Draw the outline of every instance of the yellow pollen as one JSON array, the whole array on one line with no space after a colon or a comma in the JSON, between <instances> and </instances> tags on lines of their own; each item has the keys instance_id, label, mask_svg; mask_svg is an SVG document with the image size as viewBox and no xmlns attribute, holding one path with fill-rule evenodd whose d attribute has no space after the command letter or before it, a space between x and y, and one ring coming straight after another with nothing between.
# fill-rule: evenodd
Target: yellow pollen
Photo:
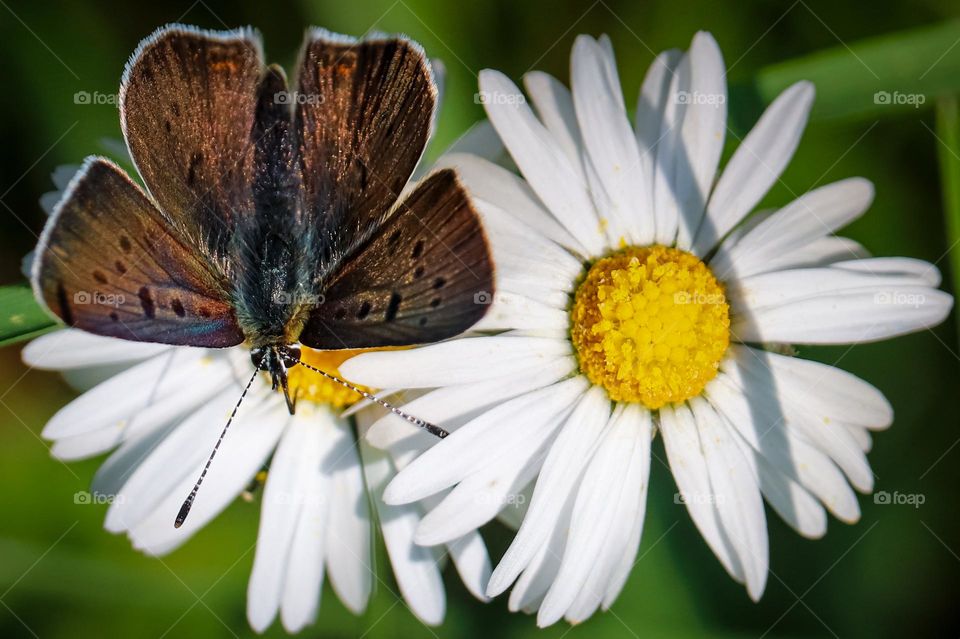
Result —
<instances>
[{"instance_id":1,"label":"yellow pollen","mask_svg":"<svg viewBox=\"0 0 960 639\"><path fill-rule=\"evenodd\" d=\"M721 360L729 345L729 309L722 286L703 262L693 255L682 250L657 245L643 248L628 247L594 263L577 289L571 314L571 337L583 372L591 382L604 388L614 401L639 402L652 410L669 403L680 402L695 397L716 374Z\"/></svg>"},{"instance_id":2,"label":"yellow pollen","mask_svg":"<svg viewBox=\"0 0 960 639\"><path fill-rule=\"evenodd\" d=\"M297 397L298 401L308 401L333 407L339 409L345 408L362 399L362 395L302 366L297 365L288 370L288 381L291 397ZM301 346L301 361L340 378L338 367L346 360L364 351L356 350L321 351ZM366 387L359 386L369 392L374 392Z\"/></svg>"}]
</instances>

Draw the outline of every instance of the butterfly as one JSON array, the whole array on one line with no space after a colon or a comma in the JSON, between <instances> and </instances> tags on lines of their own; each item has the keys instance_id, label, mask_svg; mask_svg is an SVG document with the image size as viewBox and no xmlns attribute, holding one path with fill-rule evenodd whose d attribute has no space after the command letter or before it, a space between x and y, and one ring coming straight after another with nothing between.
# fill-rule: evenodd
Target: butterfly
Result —
<instances>
[{"instance_id":1,"label":"butterfly","mask_svg":"<svg viewBox=\"0 0 960 639\"><path fill-rule=\"evenodd\" d=\"M255 370L264 370L283 391L291 414L296 408L288 389L286 369L300 362L300 344L315 349L351 349L422 344L450 338L472 327L489 307L476 299L493 291L493 261L480 219L453 170L434 171L402 195L426 147L438 101L429 61L418 44L403 37L378 36L357 40L318 29L307 30L292 92L281 67L265 64L260 36L252 29L212 32L181 25L164 26L140 44L124 70L119 99L122 132L146 191L106 158L88 157L56 206L40 238L31 280L38 300L66 324L96 334L138 341L212 348L248 345Z\"/></svg>"}]
</instances>

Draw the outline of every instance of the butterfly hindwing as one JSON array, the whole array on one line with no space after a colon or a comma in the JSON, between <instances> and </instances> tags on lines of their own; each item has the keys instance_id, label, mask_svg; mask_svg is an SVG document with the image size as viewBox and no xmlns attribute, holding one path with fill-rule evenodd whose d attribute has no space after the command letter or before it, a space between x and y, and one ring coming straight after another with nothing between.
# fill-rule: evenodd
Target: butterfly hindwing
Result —
<instances>
[{"instance_id":1,"label":"butterfly hindwing","mask_svg":"<svg viewBox=\"0 0 960 639\"><path fill-rule=\"evenodd\" d=\"M428 139L436 101L436 90L427 58L420 47L407 39L385 37L358 41L319 30L310 32L301 55L296 95L295 126L300 143L299 158L304 190L303 197L305 215L321 227L325 245L318 268L323 276L342 259L365 241L385 218L416 167Z\"/></svg>"},{"instance_id":2,"label":"butterfly hindwing","mask_svg":"<svg viewBox=\"0 0 960 639\"><path fill-rule=\"evenodd\" d=\"M147 187L163 213L192 238L215 245L227 237L236 217L254 212L252 186L254 182L256 142L252 140L258 88L265 70L259 36L250 29L214 32L176 25L161 29L141 44L125 69L120 96L121 124L133 159Z\"/></svg>"},{"instance_id":3,"label":"butterfly hindwing","mask_svg":"<svg viewBox=\"0 0 960 639\"><path fill-rule=\"evenodd\" d=\"M185 243L145 195L117 166L104 159L90 158L74 178L47 223L37 249L32 278L36 297L67 324L95 334L138 341L209 347L228 347L244 341L227 293L228 282L208 261Z\"/></svg>"},{"instance_id":4,"label":"butterfly hindwing","mask_svg":"<svg viewBox=\"0 0 960 639\"><path fill-rule=\"evenodd\" d=\"M452 337L468 329L485 314L493 289L493 263L479 217L453 171L448 169L434 173L422 181L368 242L335 273L323 292L323 301L312 312L300 337L301 344L320 349L362 348L422 344Z\"/></svg>"}]
</instances>

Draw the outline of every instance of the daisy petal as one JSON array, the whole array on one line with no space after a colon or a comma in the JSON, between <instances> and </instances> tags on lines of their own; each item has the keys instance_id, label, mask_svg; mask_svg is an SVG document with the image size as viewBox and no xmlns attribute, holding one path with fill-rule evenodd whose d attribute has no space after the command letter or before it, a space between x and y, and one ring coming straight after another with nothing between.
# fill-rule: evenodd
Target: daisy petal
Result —
<instances>
[{"instance_id":1,"label":"daisy petal","mask_svg":"<svg viewBox=\"0 0 960 639\"><path fill-rule=\"evenodd\" d=\"M504 592L528 565L548 538L566 504L574 493L581 474L589 461L609 420L609 400L603 390L592 386L582 397L551 447L539 475L530 504L518 533L491 576L486 594L492 597Z\"/></svg>"},{"instance_id":2,"label":"daisy petal","mask_svg":"<svg viewBox=\"0 0 960 639\"><path fill-rule=\"evenodd\" d=\"M768 568L768 535L762 500L754 467L742 452L729 427L725 422L704 399L697 397L689 402L696 420L701 443L722 528L736 552L744 571L748 594L755 601L759 600L766 583Z\"/></svg>"},{"instance_id":3,"label":"daisy petal","mask_svg":"<svg viewBox=\"0 0 960 639\"><path fill-rule=\"evenodd\" d=\"M563 150L572 167L581 168L581 159L582 139L571 92L558 80L545 72L533 71L524 75L523 79L525 88L532 101L541 121L554 138L559 147Z\"/></svg>"},{"instance_id":4,"label":"daisy petal","mask_svg":"<svg viewBox=\"0 0 960 639\"><path fill-rule=\"evenodd\" d=\"M813 85L808 82L798 82L780 94L766 110L756 125L743 140L724 169L708 203L706 215L693 240L693 252L698 255L705 255L754 208L780 176L792 157L805 126L814 95Z\"/></svg>"},{"instance_id":5,"label":"daisy petal","mask_svg":"<svg viewBox=\"0 0 960 639\"><path fill-rule=\"evenodd\" d=\"M611 228L612 246L625 233L628 240L638 244L648 244L653 240L655 231L653 217L649 215L644 206L647 201L638 148L628 120L614 63L602 46L589 36L581 35L575 40L571 60L571 74L576 114L589 160L606 195L609 208L604 207L599 213Z\"/></svg>"},{"instance_id":6,"label":"daisy petal","mask_svg":"<svg viewBox=\"0 0 960 639\"><path fill-rule=\"evenodd\" d=\"M447 544L448 551L459 575L465 586L472 595L482 601L487 601L485 591L491 572L491 565L487 549L480 534L475 531Z\"/></svg>"},{"instance_id":7,"label":"daisy petal","mask_svg":"<svg viewBox=\"0 0 960 639\"><path fill-rule=\"evenodd\" d=\"M711 261L711 268L721 279L732 273L741 278L768 270L767 262L801 248L845 226L862 215L873 201L874 189L870 182L862 178L852 178L818 188L801 196L763 221L733 244L725 241Z\"/></svg>"},{"instance_id":8,"label":"daisy petal","mask_svg":"<svg viewBox=\"0 0 960 639\"><path fill-rule=\"evenodd\" d=\"M659 410L662 434L670 468L676 482L680 497L698 530L730 576L737 582L744 583L744 574L735 549L722 529L714 492L711 486L708 467L702 449L695 419L686 405L667 405Z\"/></svg>"},{"instance_id":9,"label":"daisy petal","mask_svg":"<svg viewBox=\"0 0 960 639\"><path fill-rule=\"evenodd\" d=\"M23 361L30 367L45 370L67 370L107 365L136 363L170 349L168 345L136 342L94 335L77 329L63 329L39 337L26 344L22 351Z\"/></svg>"},{"instance_id":10,"label":"daisy petal","mask_svg":"<svg viewBox=\"0 0 960 639\"><path fill-rule=\"evenodd\" d=\"M491 70L483 70L479 78L481 91L492 97L485 105L488 116L520 170L540 199L572 236L576 238L591 255L601 254L605 243L605 238L585 184L579 173L566 158L563 151L546 128L538 121L515 85L504 74Z\"/></svg>"}]
</instances>

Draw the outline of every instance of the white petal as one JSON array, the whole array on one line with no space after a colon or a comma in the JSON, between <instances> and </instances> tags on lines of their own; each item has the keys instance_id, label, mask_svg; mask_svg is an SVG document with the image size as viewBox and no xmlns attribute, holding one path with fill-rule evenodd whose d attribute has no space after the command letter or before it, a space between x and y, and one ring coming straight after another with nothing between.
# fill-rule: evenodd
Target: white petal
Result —
<instances>
[{"instance_id":1,"label":"white petal","mask_svg":"<svg viewBox=\"0 0 960 639\"><path fill-rule=\"evenodd\" d=\"M759 599L764 589L767 577L769 556L767 529L762 500L755 469L743 453L725 422L704 399L697 397L689 401L695 417L722 528L732 544L743 567L748 594L755 602Z\"/></svg>"},{"instance_id":2,"label":"white petal","mask_svg":"<svg viewBox=\"0 0 960 639\"><path fill-rule=\"evenodd\" d=\"M539 627L551 625L565 615L583 588L591 588L588 597L596 609L606 592L607 578L613 566L612 562L603 560L606 543L612 543L618 555L628 551L624 546L629 538L611 539L609 535L615 528L615 520L630 512L626 519L632 524L634 510L644 507L650 456L651 423L649 413L634 405L615 411L596 451L583 474L574 504L569 533L559 571L539 610L537 621ZM638 494L624 494L628 488L640 489ZM592 572L598 569L598 578L591 579ZM628 508L620 504L627 500L631 501Z\"/></svg>"},{"instance_id":3,"label":"white petal","mask_svg":"<svg viewBox=\"0 0 960 639\"><path fill-rule=\"evenodd\" d=\"M331 585L344 605L355 614L360 614L366 607L372 589L373 571L371 560L371 522L361 463L353 433L347 429L339 429L334 447L322 462L322 472L329 477L330 507L326 541L327 550L325 558Z\"/></svg>"},{"instance_id":4,"label":"white petal","mask_svg":"<svg viewBox=\"0 0 960 639\"><path fill-rule=\"evenodd\" d=\"M247 595L247 617L256 632L262 632L274 621L284 596L288 572L307 558L293 555L294 539L308 500L323 499L324 495L309 495L306 488L317 486L316 476L322 449L331 438L321 436L322 430L306 418L302 409L291 419L272 459L263 495L256 550ZM305 588L310 589L310 584L301 584Z\"/></svg>"},{"instance_id":5,"label":"white petal","mask_svg":"<svg viewBox=\"0 0 960 639\"><path fill-rule=\"evenodd\" d=\"M491 564L487 550L480 533L475 531L447 544L447 548L459 575L469 592L474 596L482 601L487 601L485 591L491 572Z\"/></svg>"},{"instance_id":6,"label":"white petal","mask_svg":"<svg viewBox=\"0 0 960 639\"><path fill-rule=\"evenodd\" d=\"M801 535L813 539L821 538L826 532L827 526L826 515L821 504L797 482L787 476L757 454L760 485L763 495L778 514Z\"/></svg>"},{"instance_id":7,"label":"white petal","mask_svg":"<svg viewBox=\"0 0 960 639\"><path fill-rule=\"evenodd\" d=\"M469 154L493 162L502 160L506 155L506 150L495 130L488 120L481 120L473 125L454 142L444 153L438 161L438 163L442 161L444 157L450 154Z\"/></svg>"},{"instance_id":8,"label":"white petal","mask_svg":"<svg viewBox=\"0 0 960 639\"><path fill-rule=\"evenodd\" d=\"M582 139L571 92L561 82L549 74L539 71L533 71L523 75L524 86L533 103L539 117L560 148L562 148L572 167L581 168L581 155Z\"/></svg>"},{"instance_id":9,"label":"white petal","mask_svg":"<svg viewBox=\"0 0 960 639\"><path fill-rule=\"evenodd\" d=\"M805 126L814 95L813 85L808 82L798 82L783 92L766 110L756 125L743 140L724 169L707 206L707 213L694 238L693 251L698 255L704 255L712 248L751 211L780 176L792 157Z\"/></svg>"},{"instance_id":10,"label":"white petal","mask_svg":"<svg viewBox=\"0 0 960 639\"><path fill-rule=\"evenodd\" d=\"M80 396L58 411L45 426L43 436L49 439L57 439L110 427L120 431L136 428L141 421L157 421L150 410L155 406L161 407L159 412L167 414L174 410L195 405L231 383L233 370L227 358L219 356L210 356L202 349L171 349L168 354L147 360L108 380ZM163 405L170 401L173 408Z\"/></svg>"},{"instance_id":11,"label":"white petal","mask_svg":"<svg viewBox=\"0 0 960 639\"><path fill-rule=\"evenodd\" d=\"M401 406L404 411L436 424L441 424L449 430L455 429L483 410L522 394L548 386L567 376L576 369L576 360L571 357L556 361L526 373L476 383L445 387L433 390ZM424 450L436 443L434 437L422 429L391 413L376 421L366 432L367 441L378 448L388 449L395 454L403 450Z\"/></svg>"},{"instance_id":12,"label":"white petal","mask_svg":"<svg viewBox=\"0 0 960 639\"><path fill-rule=\"evenodd\" d=\"M607 199L608 206L598 212L611 228L607 235L612 239L611 245L616 246L622 229L627 240L640 245L649 244L655 236L654 219L645 205L648 201L636 140L631 131L614 62L602 46L588 36L582 34L576 38L571 57L571 72L574 104L586 151Z\"/></svg>"},{"instance_id":13,"label":"white petal","mask_svg":"<svg viewBox=\"0 0 960 639\"><path fill-rule=\"evenodd\" d=\"M575 377L506 402L488 411L470 422L431 448L398 474L385 491L384 498L388 503L405 503L418 500L453 485L500 455L526 445L539 446L555 429L558 421L588 385L582 377ZM517 428L519 422L524 428Z\"/></svg>"},{"instance_id":14,"label":"white petal","mask_svg":"<svg viewBox=\"0 0 960 639\"><path fill-rule=\"evenodd\" d=\"M851 239L834 236L827 236L814 241L801 248L773 257L761 267L757 267L756 273L761 273L799 268L805 268L835 265L846 260L858 260L869 257L869 252L859 243Z\"/></svg>"},{"instance_id":15,"label":"white petal","mask_svg":"<svg viewBox=\"0 0 960 639\"><path fill-rule=\"evenodd\" d=\"M487 592L489 596L495 596L506 590L533 559L535 555L549 537L566 503L572 501L583 470L587 465L609 420L610 412L609 400L604 391L597 387L591 387L583 396L551 446L538 478L529 507L517 534L492 575Z\"/></svg>"},{"instance_id":16,"label":"white petal","mask_svg":"<svg viewBox=\"0 0 960 639\"><path fill-rule=\"evenodd\" d=\"M279 402L264 402L243 415L239 413L228 435L220 447L215 464L206 478L186 522L178 529L172 526L182 503L201 471L210 448L199 446L200 459L184 465L188 474L169 490L161 494L162 498L149 515L129 530L128 535L135 547L149 554L157 555L166 553L184 543L231 503L265 462L274 448L289 417ZM130 494L124 489L117 498ZM213 423L214 430L220 430L220 424ZM198 438L201 443L206 438Z\"/></svg>"},{"instance_id":17,"label":"white petal","mask_svg":"<svg viewBox=\"0 0 960 639\"><path fill-rule=\"evenodd\" d=\"M803 195L769 217L733 244L726 240L711 261L711 268L718 277L723 278L733 275L740 278L768 270L767 263L795 250L801 249L812 242L838 230L861 216L873 201L874 189L870 182L862 178L851 178L818 188Z\"/></svg>"},{"instance_id":18,"label":"white petal","mask_svg":"<svg viewBox=\"0 0 960 639\"><path fill-rule=\"evenodd\" d=\"M604 234L582 178L567 158L548 130L538 121L515 85L504 74L491 70L483 70L479 77L481 91L494 97L485 104L488 116L520 170L534 191L562 225L578 240L592 256L602 253L605 242Z\"/></svg>"},{"instance_id":19,"label":"white petal","mask_svg":"<svg viewBox=\"0 0 960 639\"><path fill-rule=\"evenodd\" d=\"M414 543L414 533L420 520L419 506L415 504L395 505L386 504L382 499L383 490L394 473L390 460L385 453L376 450L361 441L361 447L368 485L378 513L378 517L388 555L400 592L413 613L427 625L438 625L442 623L445 611L445 593L434 550Z\"/></svg>"},{"instance_id":20,"label":"white petal","mask_svg":"<svg viewBox=\"0 0 960 639\"><path fill-rule=\"evenodd\" d=\"M949 294L930 288L913 286L892 288L883 285L820 295L754 310L748 315L741 315L732 322L731 331L739 341L765 343L825 344L850 344L876 341L910 333L935 326L947 318L954 300Z\"/></svg>"},{"instance_id":21,"label":"white petal","mask_svg":"<svg viewBox=\"0 0 960 639\"><path fill-rule=\"evenodd\" d=\"M733 579L740 583L744 581L743 570L734 547L721 526L715 494L711 485L708 468L702 449L696 423L687 405L668 406L660 408L660 430L662 434L670 468L676 482L679 494L697 528L710 548Z\"/></svg>"},{"instance_id":22,"label":"white petal","mask_svg":"<svg viewBox=\"0 0 960 639\"><path fill-rule=\"evenodd\" d=\"M527 183L523 179L504 168L477 156L459 153L453 153L442 156L436 166L456 168L465 186L473 197L484 201L507 213L528 228L548 239L581 254L586 255L584 247L545 209L543 204ZM566 261L571 260L568 254Z\"/></svg>"},{"instance_id":23,"label":"white petal","mask_svg":"<svg viewBox=\"0 0 960 639\"><path fill-rule=\"evenodd\" d=\"M942 279L939 269L934 265L922 260L905 257L881 257L868 259L849 259L835 262L830 266L834 268L865 272L879 276L906 276L915 278L918 283L935 288L940 286Z\"/></svg>"},{"instance_id":24,"label":"white petal","mask_svg":"<svg viewBox=\"0 0 960 639\"><path fill-rule=\"evenodd\" d=\"M319 607L324 576L325 537L327 514L327 506L325 497L326 485L325 479L315 466L301 488L303 495L303 505L290 550L291 563L287 571L281 609L281 621L288 633L296 633L315 621Z\"/></svg>"},{"instance_id":25,"label":"white petal","mask_svg":"<svg viewBox=\"0 0 960 639\"><path fill-rule=\"evenodd\" d=\"M676 236L679 222L680 206L677 193L674 187L677 170L687 168L679 166L678 157L681 151L681 123L685 111L684 106L677 98L679 92L688 90L689 85L690 67L679 51L672 50L660 54L654 61L645 77L638 102L635 130L640 151L644 177L648 182L647 188L650 210L656 225L655 242L668 245L672 244Z\"/></svg>"},{"instance_id":26,"label":"white petal","mask_svg":"<svg viewBox=\"0 0 960 639\"><path fill-rule=\"evenodd\" d=\"M569 341L548 338L493 336L488 337L464 338L413 349L401 351L363 353L343 363L339 370L346 378L358 383L377 388L395 387L416 388L439 387L487 380L546 365L558 358L572 353Z\"/></svg>"},{"instance_id":27,"label":"white petal","mask_svg":"<svg viewBox=\"0 0 960 639\"><path fill-rule=\"evenodd\" d=\"M23 361L30 367L46 370L65 370L115 364L128 364L144 360L172 348L166 345L131 341L94 335L77 329L64 329L41 336L28 343L22 350Z\"/></svg>"}]
</instances>

